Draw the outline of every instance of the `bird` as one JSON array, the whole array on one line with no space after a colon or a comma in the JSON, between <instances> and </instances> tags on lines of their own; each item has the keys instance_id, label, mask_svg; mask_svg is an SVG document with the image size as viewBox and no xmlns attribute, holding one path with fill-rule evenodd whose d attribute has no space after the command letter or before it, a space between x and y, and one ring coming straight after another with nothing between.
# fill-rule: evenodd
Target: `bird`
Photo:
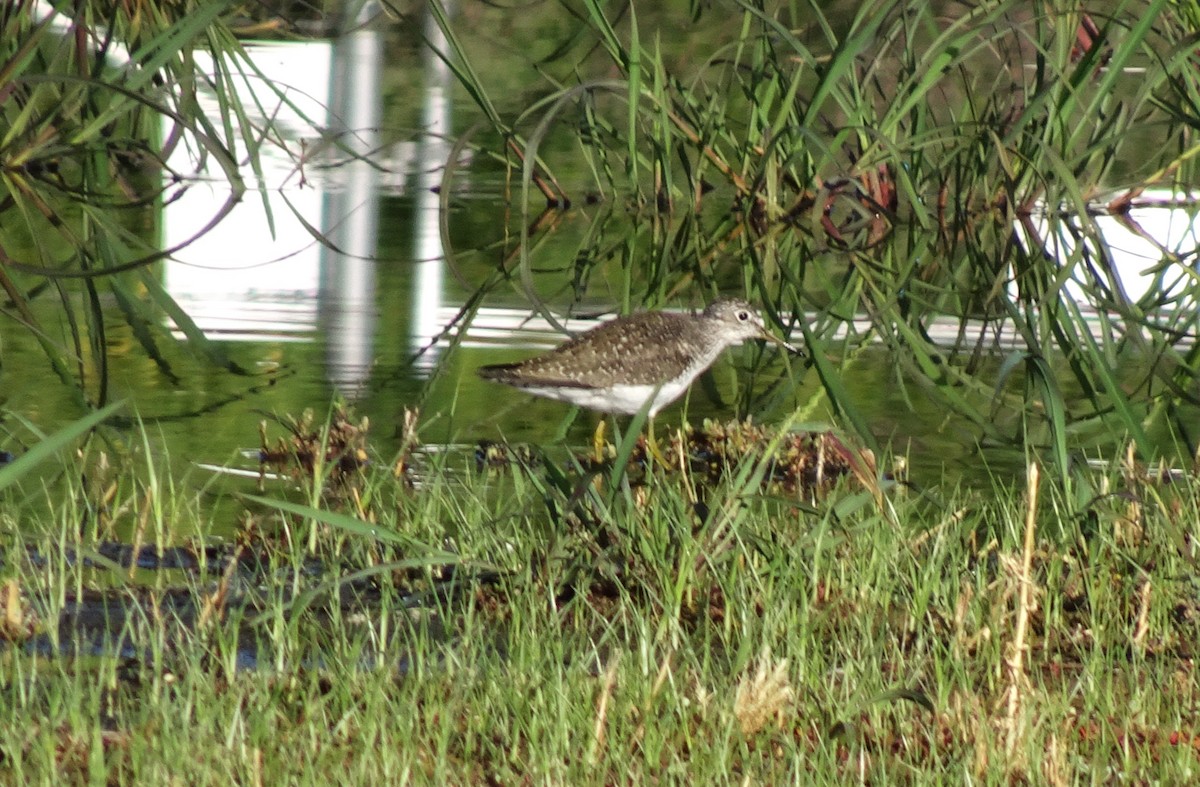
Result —
<instances>
[{"instance_id":1,"label":"bird","mask_svg":"<svg viewBox=\"0 0 1200 787\"><path fill-rule=\"evenodd\" d=\"M513 386L529 393L612 414L633 415L646 408L651 420L663 408L680 397L700 373L710 367L723 350L751 339L764 339L796 354L800 350L770 333L758 311L747 301L737 298L720 298L697 314L663 311L645 311L610 320L563 343L551 351L520 362L481 366L477 371L483 379Z\"/></svg>"}]
</instances>

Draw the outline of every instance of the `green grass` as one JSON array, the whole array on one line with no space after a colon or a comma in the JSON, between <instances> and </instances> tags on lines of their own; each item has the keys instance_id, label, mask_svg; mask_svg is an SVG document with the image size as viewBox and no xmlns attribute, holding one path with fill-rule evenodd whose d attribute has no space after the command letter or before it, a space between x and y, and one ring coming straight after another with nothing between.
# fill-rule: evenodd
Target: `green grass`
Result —
<instances>
[{"instance_id":1,"label":"green grass","mask_svg":"<svg viewBox=\"0 0 1200 787\"><path fill-rule=\"evenodd\" d=\"M624 281L609 284L611 301L652 306L699 299L695 291L741 291L761 302L812 350L823 390L842 423L870 442L871 427L826 356L845 359L875 341L891 349L899 378L921 380L919 392L977 429L989 443L1047 447L1064 474L1081 432L1108 436L1106 451L1128 437L1147 458L1164 450L1157 433L1184 434L1197 401L1188 388L1198 373L1194 334L1198 280L1167 250L1162 262L1187 281L1177 298L1160 283L1135 302L1108 276L1116 254L1094 224L1096 211L1121 215L1143 187L1187 191L1196 180L1194 132L1199 86L1191 45L1195 3L1129 0L1082 11L1076 4L990 0L953 15L931 3L875 0L862 3L725 3L713 8L689 7L693 20L672 6L632 14L623 4L588 2L579 16L574 45L537 64L548 77L515 118L495 113L507 74L469 66L490 61L501 47L467 22L443 19L465 93L499 138L521 144L522 156L503 148L508 169L522 174L514 204L521 218L510 283L542 310L591 297L602 287L579 273L571 284L535 273L547 264L535 251L555 226L538 231L536 189L548 178L574 203L593 190L614 207L593 209L596 232L588 234L574 259L594 260L598 249L621 253ZM978 373L999 329L1021 337L1000 378ZM1106 332L1094 341L1083 311L1062 285L1073 280L1104 322ZM1044 215L1044 237L1069 236L1076 241L1070 254L1038 240L1017 240ZM932 322L959 319L962 333L949 349L929 337ZM695 37L685 56L660 44L677 25ZM584 157L591 178L554 177L572 171ZM1015 434L996 425L1014 417L1029 425ZM1130 364L1146 370L1136 381L1118 379Z\"/></svg>"},{"instance_id":2,"label":"green grass","mask_svg":"<svg viewBox=\"0 0 1200 787\"><path fill-rule=\"evenodd\" d=\"M231 372L242 371L202 334L163 287L156 264L177 250L161 248L158 227L160 207L180 187L166 164L175 145L190 145L207 163L209 174L228 183L229 197L210 219L216 225L247 192L244 176L234 151L255 146L257 140L240 138L233 127L203 115L199 98L210 78L200 74L194 53L202 49L212 56L214 68L231 80L253 70L230 26L238 13L234 3L220 2L121 5L86 3L57 17L71 23L69 33L53 29L48 18L34 25L30 2L19 3L0 17L0 93L6 98L0 111L0 285L11 320L37 339L56 378L85 406L103 407L109 401L109 327L123 323L130 327L138 346L168 378L178 345L162 319L169 314L189 340L189 349ZM214 90L222 119L245 112L227 83ZM47 299L55 303L55 321L41 317Z\"/></svg>"},{"instance_id":3,"label":"green grass","mask_svg":"<svg viewBox=\"0 0 1200 787\"><path fill-rule=\"evenodd\" d=\"M1157 291L1132 304L1098 275L1110 255L1084 208L1107 189L1195 183L1194 4L1128 0L1096 17L1098 46L1073 52L1081 17L1073 5L992 0L951 21L926 4L876 0L839 15L812 1L765 10L752 3L688 10L723 22L693 57L664 51L651 11L586 1L567 42L538 64L546 84L529 89L529 70L488 68L478 30L440 14L457 78L500 144L478 148L521 178L504 193L494 274L469 299L468 317L491 289L509 283L531 299L585 300L596 260L617 260L609 286L624 306L684 301L724 289L752 293L773 316L819 312L802 333L833 412L868 443L872 427L842 382L859 349L879 338L913 392L977 426L970 439L1027 452L1042 480L996 477L991 489L881 487L872 471L811 496L760 486L766 468L751 463L700 487L654 472L642 486L556 462L480 474L453 453L423 460L411 485L380 461L340 481L322 459L311 473L232 500L158 470L164 447L150 438L73 447L104 411L48 437L0 474L5 636L14 644L0 653L0 773L16 783L543 783L901 781L1194 781L1200 754L1195 649L1200 638L1195 567L1200 484L1192 470L1167 484L1128 463L1104 473L1081 466L1074 451L1082 442L1106 457L1156 455L1146 433L1164 430L1189 452L1199 345L1175 345L1194 330L1196 280L1177 298ZM145 72L90 72L71 44L13 14L0 22L0 87L5 93L0 159L4 308L39 340L51 368L85 405L108 398L103 294L153 330L137 343L154 360L172 302L154 285L159 248L128 215L157 200L163 184L126 171L114 148L163 162L156 131L165 115L219 164L238 141L193 108L191 50L208 44L235 71L244 57L228 26L233 3L159 18L141 32L141 52L175 90L162 93ZM242 522L236 548L260 557L265 568L252 576L133 570L95 558L105 540L203 545L231 506ZM557 223L533 221L535 187L600 195L579 252L546 277L536 254ZM73 601L97 591L122 600L138 658L89 651L85 638L58 623ZM1012 231L1040 199L1092 246L1063 260L1022 248ZM1004 323L1024 340L991 375L985 336L969 335L948 351L927 338L927 322L942 315ZM1094 342L1060 285L1076 277L1106 313L1108 334ZM83 22L137 40L130 16L79 14ZM62 325L40 323L32 306L53 297ZM183 626L169 605L181 597L193 600L196 620ZM490 82L520 81L516 111ZM586 174L584 186L554 176L568 160ZM240 647L257 642L257 668L239 669ZM23 648L29 636L44 636L54 656ZM833 338L858 313L869 325ZM216 345L192 344L221 364Z\"/></svg>"},{"instance_id":4,"label":"green grass","mask_svg":"<svg viewBox=\"0 0 1200 787\"><path fill-rule=\"evenodd\" d=\"M1031 507L1029 480L999 479L990 491L893 488L880 497L848 478L820 495L789 495L759 485L756 469L690 490L677 476L654 472L645 487L593 485L543 468L475 472L467 458L444 457L423 466L416 487L399 482L384 462L338 489L314 480L300 505L288 484L247 499L247 549L260 550L270 567L253 582L231 575L192 576L70 564L65 549L95 550L98 538L84 525L97 500L76 478L99 460L95 447L62 461L64 489L44 493L30 474L11 486L3 515L6 589L20 589L19 602L7 615L12 646L0 653L0 759L13 782L230 783L629 783L649 780L774 783L789 781L1102 780L1189 782L1200 766L1194 658L1200 620L1194 575L1200 484L1193 476L1161 484L1131 466L1090 478L1103 493L1081 505L1058 498L1056 478L1043 479ZM146 656L128 661L114 654L38 655L20 647L21 631L53 632L66 599L98 587L128 600L127 632ZM107 500L117 528L146 519L147 533L203 533L205 505L136 462L109 473L119 490ZM179 626L163 604L178 587L211 607L203 625ZM238 638L260 642L258 668L237 670ZM314 556L330 568L313 577L291 570ZM711 513L704 521L695 515L691 494L701 494ZM49 559L36 567L21 558L34 545Z\"/></svg>"},{"instance_id":5,"label":"green grass","mask_svg":"<svg viewBox=\"0 0 1200 787\"><path fill-rule=\"evenodd\" d=\"M1114 256L1090 214L1102 206L1118 215L1144 187L1186 190L1195 182L1200 75L1194 64L1195 2L1124 0L1084 13L1071 3L986 0L953 17L926 1L669 3L632 12L626 3L593 1L530 15L490 6L457 16L431 5L457 85L458 148L472 163L447 169L442 187L448 260L485 260L454 294L464 305L453 335L499 290L508 288L545 315L582 308L696 305L722 291L748 295L807 346L830 411L869 444L875 439L862 403L839 374L865 346L883 344L908 399L927 398L968 425L987 444L1044 449L1065 478L1074 449L1097 442L1110 453L1130 438L1147 461L1192 440L1200 351L1195 340L1200 279L1168 250L1161 262L1173 270L1134 302L1106 274ZM228 75L254 69L238 39L240 3L148 4L148 10L84 3L75 19L93 39L126 41L144 68L101 68L66 38L13 13L0 23L0 125L0 286L13 324L34 337L58 383L82 410L108 402L115 335L157 366L159 383L176 385L180 357L188 351L235 374L248 371L203 336L158 282L157 208L175 186L161 175L176 129L230 185L229 205L244 197L246 176L231 151L250 148L231 124L243 111L219 84L220 118L205 118L198 108L194 51L208 49ZM1049 230L1076 238L1070 255L1016 240L1044 208ZM1093 340L1087 317L1062 285L1073 279L1102 316L1104 335ZM997 330L1021 337L996 376L987 372ZM948 318L962 327L951 348L930 339L931 324ZM498 206L484 217L464 209L468 201ZM167 329L167 315L188 337L180 344ZM476 194L474 183L498 183L493 194Z\"/></svg>"}]
</instances>

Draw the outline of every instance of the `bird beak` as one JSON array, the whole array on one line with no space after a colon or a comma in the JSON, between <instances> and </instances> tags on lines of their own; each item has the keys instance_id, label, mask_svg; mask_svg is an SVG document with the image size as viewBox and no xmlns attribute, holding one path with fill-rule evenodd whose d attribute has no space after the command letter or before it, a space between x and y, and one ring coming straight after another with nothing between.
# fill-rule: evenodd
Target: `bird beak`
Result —
<instances>
[{"instance_id":1,"label":"bird beak","mask_svg":"<svg viewBox=\"0 0 1200 787\"><path fill-rule=\"evenodd\" d=\"M760 337L794 354L803 355L803 351L787 342L764 330Z\"/></svg>"}]
</instances>

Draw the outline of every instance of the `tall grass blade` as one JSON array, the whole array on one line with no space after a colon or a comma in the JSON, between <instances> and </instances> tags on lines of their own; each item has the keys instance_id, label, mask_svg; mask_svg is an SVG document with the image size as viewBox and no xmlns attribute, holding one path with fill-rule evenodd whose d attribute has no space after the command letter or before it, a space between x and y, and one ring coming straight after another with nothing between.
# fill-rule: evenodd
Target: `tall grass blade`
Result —
<instances>
[{"instance_id":1,"label":"tall grass blade","mask_svg":"<svg viewBox=\"0 0 1200 787\"><path fill-rule=\"evenodd\" d=\"M28 451L9 464L0 467L0 491L19 482L25 477L31 474L35 468L85 435L114 414L123 407L124 401L117 401L101 409L97 410L42 439Z\"/></svg>"}]
</instances>

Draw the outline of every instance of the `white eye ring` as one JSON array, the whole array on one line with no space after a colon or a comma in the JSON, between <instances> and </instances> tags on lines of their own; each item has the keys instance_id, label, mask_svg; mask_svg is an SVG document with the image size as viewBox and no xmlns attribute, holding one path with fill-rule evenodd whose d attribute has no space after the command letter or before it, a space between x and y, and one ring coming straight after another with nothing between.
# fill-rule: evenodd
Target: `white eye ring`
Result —
<instances>
[{"instance_id":1,"label":"white eye ring","mask_svg":"<svg viewBox=\"0 0 1200 787\"><path fill-rule=\"evenodd\" d=\"M750 318L750 314L747 310L743 310L738 312L736 316L739 321L744 322L748 321Z\"/></svg>"}]
</instances>

